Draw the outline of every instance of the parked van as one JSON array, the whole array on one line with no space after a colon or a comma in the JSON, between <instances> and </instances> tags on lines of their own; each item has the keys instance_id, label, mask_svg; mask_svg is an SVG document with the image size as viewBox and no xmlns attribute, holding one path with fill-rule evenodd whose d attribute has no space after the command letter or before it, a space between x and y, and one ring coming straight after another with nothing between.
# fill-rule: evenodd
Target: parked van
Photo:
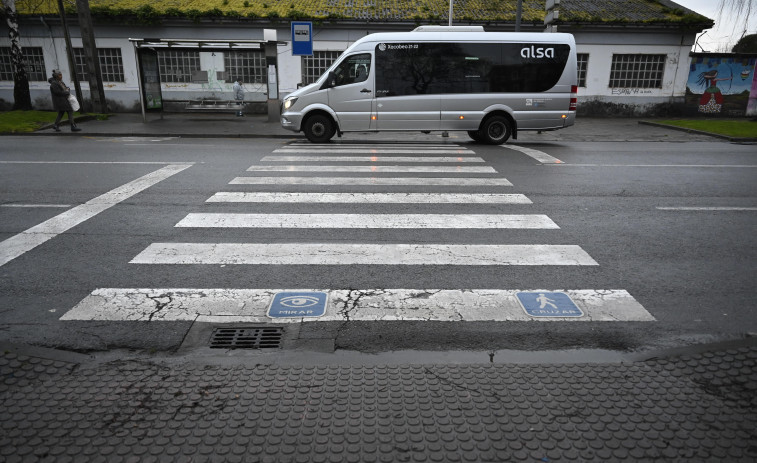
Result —
<instances>
[{"instance_id":1,"label":"parked van","mask_svg":"<svg viewBox=\"0 0 757 463\"><path fill-rule=\"evenodd\" d=\"M473 140L490 144L501 144L522 130L554 130L574 125L577 96L577 68L575 39L570 33L513 33L485 32L481 26L422 26L411 32L370 34L351 45L317 81L288 95L281 105L281 123L284 128L297 132L302 131L311 142L320 143L329 141L335 133L377 131L466 131Z\"/></svg>"}]
</instances>

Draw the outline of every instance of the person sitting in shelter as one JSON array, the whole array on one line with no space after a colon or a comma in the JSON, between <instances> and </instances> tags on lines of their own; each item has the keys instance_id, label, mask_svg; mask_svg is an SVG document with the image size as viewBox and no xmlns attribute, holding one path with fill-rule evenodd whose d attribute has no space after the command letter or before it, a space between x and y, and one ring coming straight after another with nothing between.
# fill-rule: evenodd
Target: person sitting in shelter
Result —
<instances>
[{"instance_id":1,"label":"person sitting in shelter","mask_svg":"<svg viewBox=\"0 0 757 463\"><path fill-rule=\"evenodd\" d=\"M243 112L242 112L244 96L245 91L242 85L242 78L238 77L235 82L233 86L234 97L239 107L236 116L239 117L243 116Z\"/></svg>"}]
</instances>

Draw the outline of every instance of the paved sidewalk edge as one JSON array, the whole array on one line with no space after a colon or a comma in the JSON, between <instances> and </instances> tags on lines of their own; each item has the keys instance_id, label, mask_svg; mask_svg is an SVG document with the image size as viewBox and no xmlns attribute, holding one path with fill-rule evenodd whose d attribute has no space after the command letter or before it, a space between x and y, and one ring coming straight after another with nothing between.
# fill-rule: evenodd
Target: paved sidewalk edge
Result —
<instances>
[{"instance_id":1,"label":"paved sidewalk edge","mask_svg":"<svg viewBox=\"0 0 757 463\"><path fill-rule=\"evenodd\" d=\"M664 359L670 359L701 354L709 352L723 352L744 347L757 347L757 335L750 333L744 335L740 338L651 351L640 353L630 353L623 355L621 360L561 362L557 362L562 366L571 365L594 364L601 365L619 365L631 363L642 363ZM98 358L98 353L84 354L71 351L0 341L0 352L12 352L19 355L82 365L107 363L116 360L106 352L100 352L106 358ZM181 361L181 357L169 352L165 352L158 355L149 355L145 356L138 354L120 359L124 361L146 361L152 363L172 362ZM496 364L502 365L517 364L505 360ZM533 365L553 365L548 362L534 362ZM482 361L477 363L470 363L470 365L487 363ZM211 362L207 365L221 366ZM407 364L424 364L413 362L407 362ZM453 364L462 367L465 363ZM516 363L520 365L528 365L525 363ZM206 363L202 361L198 364Z\"/></svg>"}]
</instances>

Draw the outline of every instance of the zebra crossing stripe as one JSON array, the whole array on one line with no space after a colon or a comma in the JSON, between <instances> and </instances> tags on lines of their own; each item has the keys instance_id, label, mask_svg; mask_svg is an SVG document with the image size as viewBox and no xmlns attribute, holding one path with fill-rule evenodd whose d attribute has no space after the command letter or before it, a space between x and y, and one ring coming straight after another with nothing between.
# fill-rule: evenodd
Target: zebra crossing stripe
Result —
<instances>
[{"instance_id":1,"label":"zebra crossing stripe","mask_svg":"<svg viewBox=\"0 0 757 463\"><path fill-rule=\"evenodd\" d=\"M239 265L435 265L458 266L503 266L507 265L540 266L558 265L565 266L594 266L599 264L577 245L493 245L403 244L331 243L220 243L153 243L129 262L136 264L198 264Z\"/></svg>"},{"instance_id":2,"label":"zebra crossing stripe","mask_svg":"<svg viewBox=\"0 0 757 463\"><path fill-rule=\"evenodd\" d=\"M285 165L283 166L252 166L246 170L252 172L348 172L371 173L449 173L460 174L464 173L468 174L473 173L497 173L493 167L489 166L391 166L378 166L374 165L364 166L329 166Z\"/></svg>"},{"instance_id":3,"label":"zebra crossing stripe","mask_svg":"<svg viewBox=\"0 0 757 463\"><path fill-rule=\"evenodd\" d=\"M497 204L532 204L531 200L521 194L466 194L444 193L300 193L278 192L217 192L205 202L220 203L322 203L401 204Z\"/></svg>"},{"instance_id":4,"label":"zebra crossing stripe","mask_svg":"<svg viewBox=\"0 0 757 463\"><path fill-rule=\"evenodd\" d=\"M532 317L525 312L517 300L518 290L480 289L467 290L425 289L306 290L278 289L98 288L61 317L61 320L132 321L189 321L215 323L273 323L266 313L273 298L278 292L291 291L303 292L322 291L329 293L325 316L317 318L279 318L274 323L369 321L396 321L477 322L510 321L550 322L557 321L580 322L655 321L654 317L625 290L576 289L564 291L584 314L580 317ZM553 292L556 290L524 290L530 292Z\"/></svg>"},{"instance_id":5,"label":"zebra crossing stripe","mask_svg":"<svg viewBox=\"0 0 757 463\"><path fill-rule=\"evenodd\" d=\"M357 186L460 186L468 187L475 186L513 186L511 182L503 178L466 178L444 177L425 178L421 177L413 178L393 177L237 177L228 184L235 185L321 185L330 186L334 185Z\"/></svg>"},{"instance_id":6,"label":"zebra crossing stripe","mask_svg":"<svg viewBox=\"0 0 757 463\"><path fill-rule=\"evenodd\" d=\"M467 148L454 144L412 143L374 143L370 144L348 143L333 143L319 144L307 142L295 142L287 145L274 151L297 148L308 149L312 151L324 150L329 151L336 149L395 149L400 148L429 149L433 148L437 151L460 151L458 150L471 151Z\"/></svg>"},{"instance_id":7,"label":"zebra crossing stripe","mask_svg":"<svg viewBox=\"0 0 757 463\"><path fill-rule=\"evenodd\" d=\"M503 214L257 214L235 213L191 213L175 225L176 227L195 228L254 228L363 229L560 229L547 215Z\"/></svg>"},{"instance_id":8,"label":"zebra crossing stripe","mask_svg":"<svg viewBox=\"0 0 757 463\"><path fill-rule=\"evenodd\" d=\"M311 156L266 156L261 159L261 162L393 162L416 163L484 163L485 159L478 157L446 156L421 157L417 156L334 156L309 155ZM416 150L407 152L417 154ZM348 151L352 154L358 154L354 151Z\"/></svg>"}]
</instances>

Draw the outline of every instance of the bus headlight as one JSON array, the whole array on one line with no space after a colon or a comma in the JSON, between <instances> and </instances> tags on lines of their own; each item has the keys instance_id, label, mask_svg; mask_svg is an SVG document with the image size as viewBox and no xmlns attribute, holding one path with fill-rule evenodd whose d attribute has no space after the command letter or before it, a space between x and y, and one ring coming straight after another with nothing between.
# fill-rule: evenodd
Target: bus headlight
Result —
<instances>
[{"instance_id":1,"label":"bus headlight","mask_svg":"<svg viewBox=\"0 0 757 463\"><path fill-rule=\"evenodd\" d=\"M296 97L292 97L294 98L289 98L285 99L283 106L285 111L292 107L294 105L298 98Z\"/></svg>"}]
</instances>

